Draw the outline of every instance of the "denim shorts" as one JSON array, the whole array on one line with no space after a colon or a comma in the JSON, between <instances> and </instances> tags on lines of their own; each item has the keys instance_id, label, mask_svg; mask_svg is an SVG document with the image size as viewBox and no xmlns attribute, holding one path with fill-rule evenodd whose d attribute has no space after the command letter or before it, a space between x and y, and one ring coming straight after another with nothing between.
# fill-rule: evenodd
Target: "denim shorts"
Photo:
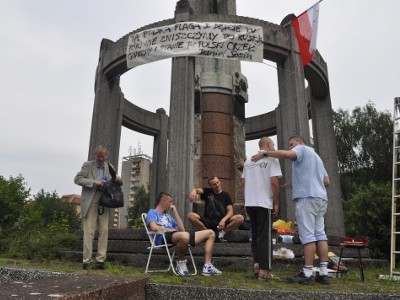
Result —
<instances>
[{"instance_id":1,"label":"denim shorts","mask_svg":"<svg viewBox=\"0 0 400 300\"><path fill-rule=\"evenodd\" d=\"M324 216L327 210L328 201L320 198L309 197L307 198L299 198L295 199L296 205L296 211L295 213L298 226L300 240L303 245L307 244L311 242L321 241L328 240L325 231Z\"/></svg>"}]
</instances>

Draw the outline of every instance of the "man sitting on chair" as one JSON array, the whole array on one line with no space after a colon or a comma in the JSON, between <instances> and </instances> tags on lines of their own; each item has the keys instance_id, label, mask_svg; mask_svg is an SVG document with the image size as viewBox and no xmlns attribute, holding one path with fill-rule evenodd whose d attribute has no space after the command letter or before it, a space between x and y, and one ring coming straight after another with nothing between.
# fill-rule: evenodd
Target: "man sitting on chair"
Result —
<instances>
[{"instance_id":1,"label":"man sitting on chair","mask_svg":"<svg viewBox=\"0 0 400 300\"><path fill-rule=\"evenodd\" d=\"M204 264L202 272L202 275L208 276L215 275L220 275L223 273L212 265L211 261L214 244L215 235L213 231L209 229L195 232L186 232L182 221L175 207L172 203L171 195L162 191L158 196L155 209L150 209L147 215L146 222L147 226L153 231L164 231L166 240L168 244L174 244L176 248L177 259L176 264L176 271L181 276L189 276L189 274L184 256L190 243L192 247L203 242L205 243L204 250ZM158 235L155 242L158 246L163 243L162 236Z\"/></svg>"}]
</instances>

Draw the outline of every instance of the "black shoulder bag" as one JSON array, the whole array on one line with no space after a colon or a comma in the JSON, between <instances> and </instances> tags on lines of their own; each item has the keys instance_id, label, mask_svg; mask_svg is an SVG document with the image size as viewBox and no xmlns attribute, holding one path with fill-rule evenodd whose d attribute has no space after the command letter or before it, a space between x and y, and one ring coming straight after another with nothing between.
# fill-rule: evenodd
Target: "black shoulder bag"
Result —
<instances>
[{"instance_id":1,"label":"black shoulder bag","mask_svg":"<svg viewBox=\"0 0 400 300\"><path fill-rule=\"evenodd\" d=\"M100 197L99 204L99 214L103 214L104 210L104 207L112 208L116 208L123 207L124 205L123 193L121 188L122 182L115 182L116 177L116 173L112 166L108 164L110 175L111 173L112 179L104 183L101 189L102 193Z\"/></svg>"}]
</instances>

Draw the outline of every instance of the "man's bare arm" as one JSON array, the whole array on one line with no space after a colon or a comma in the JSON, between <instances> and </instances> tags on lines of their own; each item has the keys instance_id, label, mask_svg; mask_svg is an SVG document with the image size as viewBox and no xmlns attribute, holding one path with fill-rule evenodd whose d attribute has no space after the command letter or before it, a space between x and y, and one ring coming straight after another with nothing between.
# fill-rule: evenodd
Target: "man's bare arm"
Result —
<instances>
[{"instance_id":1,"label":"man's bare arm","mask_svg":"<svg viewBox=\"0 0 400 300\"><path fill-rule=\"evenodd\" d=\"M188 197L190 202L193 202L199 199L198 195L200 195L204 193L204 190L201 188L193 188L192 192L188 195L190 196Z\"/></svg>"},{"instance_id":2,"label":"man's bare arm","mask_svg":"<svg viewBox=\"0 0 400 300\"><path fill-rule=\"evenodd\" d=\"M289 159L293 160L297 158L296 152L295 152L292 150L272 150L274 151L261 150L256 154L252 156L251 160L254 162L259 160L264 157L272 157L280 159Z\"/></svg>"},{"instance_id":3,"label":"man's bare arm","mask_svg":"<svg viewBox=\"0 0 400 300\"><path fill-rule=\"evenodd\" d=\"M325 176L323 180L324 186L327 187L330 185L330 181L328 176Z\"/></svg>"}]
</instances>

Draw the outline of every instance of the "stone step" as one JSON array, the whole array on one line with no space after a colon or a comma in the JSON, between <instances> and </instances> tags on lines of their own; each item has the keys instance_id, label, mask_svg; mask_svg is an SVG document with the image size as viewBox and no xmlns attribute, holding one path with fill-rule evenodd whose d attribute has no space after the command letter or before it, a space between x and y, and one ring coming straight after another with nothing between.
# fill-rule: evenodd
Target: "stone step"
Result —
<instances>
[{"instance_id":1,"label":"stone step","mask_svg":"<svg viewBox=\"0 0 400 300\"><path fill-rule=\"evenodd\" d=\"M129 265L145 269L149 252L148 248L150 245L147 235L144 229L139 229L135 230L110 230L109 234L108 251L107 260L118 264ZM243 269L252 268L253 261L249 239L249 231L236 230L224 236L229 243L217 243L214 245L213 256L214 263L220 267L234 266ZM276 269L292 269L296 270L301 267L303 254L302 246L298 241L298 237L294 236L293 243L277 243L272 247L276 251L282 248L290 249L295 255L295 259L274 259L273 266ZM157 268L165 266L168 266L168 260L164 250L155 250L152 260L152 265ZM201 267L204 255L204 243L191 249L195 258L196 264ZM339 255L341 248L339 245L339 238L335 237L329 237L329 250L335 254ZM67 260L82 261L82 253L78 251L76 252L63 252L62 257ZM358 258L358 253L356 249L346 249L346 257ZM370 254L366 248L361 251L363 259L368 258ZM97 249L96 239L93 246L94 253Z\"/></svg>"},{"instance_id":2,"label":"stone step","mask_svg":"<svg viewBox=\"0 0 400 300\"><path fill-rule=\"evenodd\" d=\"M107 260L119 264L145 268L148 256L150 243L144 229L137 229L135 230L109 230L109 236ZM222 268L230 266L237 267L244 270L252 268L253 262L250 243L249 242L249 231L240 230L236 230L224 236L229 243L215 243L213 253L213 259L217 266ZM276 251L283 248L291 250L295 254L295 259L273 259L273 269L284 269L297 270L302 266L303 260L303 251L297 235L293 235L293 243L276 243L272 249ZM168 260L164 250L155 250L152 260L152 265L157 268L168 266ZM196 264L199 268L203 265L204 250L204 243L191 249L195 258ZM339 242L339 237L329 236L329 251L339 256L341 249ZM75 261L82 261L82 254L79 250L75 252L62 252L61 255L63 259ZM352 258L358 258L358 254L357 249L345 249L345 257ZM362 249L361 254L364 260L370 257L368 249ZM93 247L93 251L97 251L97 233Z\"/></svg>"},{"instance_id":3,"label":"stone step","mask_svg":"<svg viewBox=\"0 0 400 300\"><path fill-rule=\"evenodd\" d=\"M148 255L147 253L107 253L107 260L116 264L141 268L145 269L147 263ZM251 270L253 265L253 258L250 256L213 256L213 263L219 268L233 267L239 271ZM296 257L293 259L273 259L272 265L274 270L282 270L297 271L302 267L303 263L302 257ZM151 262L151 268L159 268L168 267L169 261L166 254L153 254ZM80 262L82 261L82 252L76 251L65 251L61 253L61 258L66 260ZM388 260L383 260L363 258L363 263L366 267L371 266L384 267L388 267ZM204 262L203 259L204 259L203 255L194 255L197 268L201 268ZM355 259L350 262L348 261L345 263L353 267L358 267L358 260ZM187 258L189 262L189 255L187 255Z\"/></svg>"},{"instance_id":4,"label":"stone step","mask_svg":"<svg viewBox=\"0 0 400 300\"><path fill-rule=\"evenodd\" d=\"M145 269L148 258L148 254L140 253L107 253L107 261L110 261L114 263L128 266L132 266ZM253 265L253 260L251 256L213 256L213 263L218 267L231 267L238 268L238 270L242 271L251 269ZM302 259L294 258L296 259L286 259L274 260L273 263L274 268L282 269L282 268L291 270L297 266L302 266ZM169 261L166 254L153 254L150 267L157 268L168 267ZM82 253L77 251L65 251L61 253L62 259L79 262L82 261ZM203 267L204 259L203 255L194 256L197 268ZM191 258L187 254L188 266L190 269L189 259Z\"/></svg>"},{"instance_id":5,"label":"stone step","mask_svg":"<svg viewBox=\"0 0 400 300\"><path fill-rule=\"evenodd\" d=\"M144 229L116 230L114 229L109 231L108 253L148 253L147 247L150 246L147 235ZM249 240L249 231L243 230L235 230L224 236L228 243L215 243L213 256L251 256L251 250ZM295 256L301 258L303 255L302 247L296 234L293 238L293 243L277 243L272 247L275 251L283 247L292 250ZM335 254L339 256L341 249L339 242L340 238L335 236L328 236L329 250ZM346 257L354 258L358 257L357 249L345 249L344 253ZM199 245L193 249L193 254L197 256L203 254L203 245ZM361 255L364 259L370 257L368 249L361 249ZM95 252L97 245L97 241L95 241L93 247ZM278 240L278 235L272 237ZM98 238L96 233L95 240Z\"/></svg>"},{"instance_id":6,"label":"stone step","mask_svg":"<svg viewBox=\"0 0 400 300\"><path fill-rule=\"evenodd\" d=\"M109 240L108 245L108 253L149 253L148 248L151 244L147 241L135 240ZM214 245L213 256L252 256L250 243L239 243L229 242L227 243L217 243ZM291 244L291 245L279 243L273 246L273 250L277 250L281 248L286 248L292 250L296 257L300 257L303 255L302 248L301 244ZM192 251L193 255L198 256L203 255L204 251L204 243L193 248ZM96 251L97 247L96 240L93 246L93 250ZM162 250L155 250L156 253L162 252Z\"/></svg>"}]
</instances>

